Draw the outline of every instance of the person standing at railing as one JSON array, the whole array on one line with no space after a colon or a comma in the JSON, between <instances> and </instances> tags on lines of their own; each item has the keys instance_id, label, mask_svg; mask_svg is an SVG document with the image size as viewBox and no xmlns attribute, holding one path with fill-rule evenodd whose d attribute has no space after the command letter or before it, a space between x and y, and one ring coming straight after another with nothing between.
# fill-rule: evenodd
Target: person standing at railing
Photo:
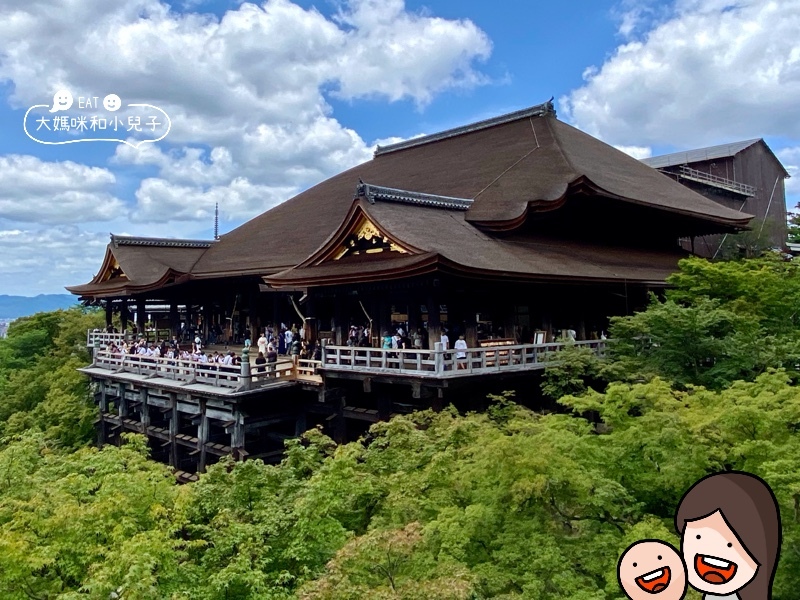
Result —
<instances>
[{"instance_id":1,"label":"person standing at railing","mask_svg":"<svg viewBox=\"0 0 800 600\"><path fill-rule=\"evenodd\" d=\"M467 356L465 350L468 348L464 335L460 335L458 339L455 343L454 347L456 351L456 358L458 362L458 369L466 369L467 367L466 360Z\"/></svg>"},{"instance_id":2,"label":"person standing at railing","mask_svg":"<svg viewBox=\"0 0 800 600\"><path fill-rule=\"evenodd\" d=\"M294 334L290 347L290 354L295 364L298 362L302 347L299 336L296 334Z\"/></svg>"},{"instance_id":3,"label":"person standing at railing","mask_svg":"<svg viewBox=\"0 0 800 600\"><path fill-rule=\"evenodd\" d=\"M268 342L266 335L263 331L257 341L258 350L260 355L266 355Z\"/></svg>"},{"instance_id":4,"label":"person standing at railing","mask_svg":"<svg viewBox=\"0 0 800 600\"><path fill-rule=\"evenodd\" d=\"M262 373L266 372L266 366L267 360L265 357L263 352L259 351L257 358L255 359L255 363L257 366L257 372Z\"/></svg>"},{"instance_id":5,"label":"person standing at railing","mask_svg":"<svg viewBox=\"0 0 800 600\"><path fill-rule=\"evenodd\" d=\"M442 349L444 350L448 350L449 348L449 338L447 334L447 330L443 328L442 331L441 335L440 340L442 344Z\"/></svg>"}]
</instances>

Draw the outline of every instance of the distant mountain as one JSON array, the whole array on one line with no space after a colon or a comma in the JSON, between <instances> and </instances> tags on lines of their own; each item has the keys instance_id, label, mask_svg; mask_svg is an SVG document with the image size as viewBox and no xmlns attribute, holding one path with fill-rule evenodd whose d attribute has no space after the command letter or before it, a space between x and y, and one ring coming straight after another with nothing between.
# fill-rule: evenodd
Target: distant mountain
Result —
<instances>
[{"instance_id":1,"label":"distant mountain","mask_svg":"<svg viewBox=\"0 0 800 600\"><path fill-rule=\"evenodd\" d=\"M44 312L68 308L78 303L76 296L65 294L41 294L34 297L0 295L0 319L11 319L30 315L40 312Z\"/></svg>"}]
</instances>

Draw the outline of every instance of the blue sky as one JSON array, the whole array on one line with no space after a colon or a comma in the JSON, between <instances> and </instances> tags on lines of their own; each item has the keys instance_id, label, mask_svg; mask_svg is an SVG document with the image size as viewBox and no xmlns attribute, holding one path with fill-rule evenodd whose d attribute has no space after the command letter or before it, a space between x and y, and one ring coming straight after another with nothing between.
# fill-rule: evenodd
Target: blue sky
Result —
<instances>
[{"instance_id":1,"label":"blue sky","mask_svg":"<svg viewBox=\"0 0 800 600\"><path fill-rule=\"evenodd\" d=\"M800 0L625 0L499 1L409 0L275 0L253 5L233 1L73 0L68 11L60 0L6 0L0 8L0 252L0 293L28 295L63 292L63 286L89 281L100 264L109 233L210 238L215 201L220 203L223 233L332 174L369 158L376 144L433 132L543 102L554 95L560 118L638 157L763 136L792 173L800 163L800 123L796 117L800 90ZM163 141L138 147L102 142L46 146L30 140L22 129L23 114L33 104L51 104L54 91L67 88L75 97L118 94L124 103L151 103L169 113L173 128ZM796 205L800 188L793 179L787 181L787 205ZM118 113L127 119L134 109L125 108ZM73 108L63 114L87 114Z\"/></svg>"}]
</instances>

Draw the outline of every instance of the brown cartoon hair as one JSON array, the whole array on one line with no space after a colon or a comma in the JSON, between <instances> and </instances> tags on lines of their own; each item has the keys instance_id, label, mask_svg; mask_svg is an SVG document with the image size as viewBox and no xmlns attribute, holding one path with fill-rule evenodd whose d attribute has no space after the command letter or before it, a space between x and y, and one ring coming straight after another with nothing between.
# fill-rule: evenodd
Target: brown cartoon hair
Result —
<instances>
[{"instance_id":1,"label":"brown cartoon hair","mask_svg":"<svg viewBox=\"0 0 800 600\"><path fill-rule=\"evenodd\" d=\"M681 499L675 517L675 528L682 538L687 522L698 520L719 511L725 520L748 551L760 565L753 580L737 592L741 600L769 600L772 596L772 585L779 557L782 536L779 509L774 494L766 482L754 475L742 472L725 472L704 477L692 486Z\"/></svg>"}]
</instances>

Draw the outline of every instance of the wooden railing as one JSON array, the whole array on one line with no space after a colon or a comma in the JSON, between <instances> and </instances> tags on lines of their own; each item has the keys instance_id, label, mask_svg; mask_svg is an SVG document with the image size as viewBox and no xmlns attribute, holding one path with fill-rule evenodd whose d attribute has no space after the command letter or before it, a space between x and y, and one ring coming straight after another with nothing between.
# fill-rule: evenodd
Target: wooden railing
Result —
<instances>
[{"instance_id":1,"label":"wooden railing","mask_svg":"<svg viewBox=\"0 0 800 600\"><path fill-rule=\"evenodd\" d=\"M542 369L554 362L555 353L567 346L587 347L603 357L606 347L606 340L592 340L567 343L508 345L458 350L452 349L445 351L438 342L435 350L412 350L365 348L342 346L327 346L323 347L322 369L334 371L355 371L379 373L393 373L426 377L455 377L463 375Z\"/></svg>"},{"instance_id":2,"label":"wooden railing","mask_svg":"<svg viewBox=\"0 0 800 600\"><path fill-rule=\"evenodd\" d=\"M90 348L95 347L102 348L106 348L113 344L118 346L125 342L126 334L122 333L109 333L101 331L95 331L91 329L87 331L87 347Z\"/></svg>"},{"instance_id":3,"label":"wooden railing","mask_svg":"<svg viewBox=\"0 0 800 600\"><path fill-rule=\"evenodd\" d=\"M129 373L152 378L161 378L170 379L183 384L203 384L221 388L242 391L263 388L276 381L299 381L307 383L321 383L322 379L317 373L320 361L283 359L273 363L252 366L247 363L239 366L213 362L207 363L189 360L117 353L97 349L94 353L93 367L108 370L115 373Z\"/></svg>"}]
</instances>

